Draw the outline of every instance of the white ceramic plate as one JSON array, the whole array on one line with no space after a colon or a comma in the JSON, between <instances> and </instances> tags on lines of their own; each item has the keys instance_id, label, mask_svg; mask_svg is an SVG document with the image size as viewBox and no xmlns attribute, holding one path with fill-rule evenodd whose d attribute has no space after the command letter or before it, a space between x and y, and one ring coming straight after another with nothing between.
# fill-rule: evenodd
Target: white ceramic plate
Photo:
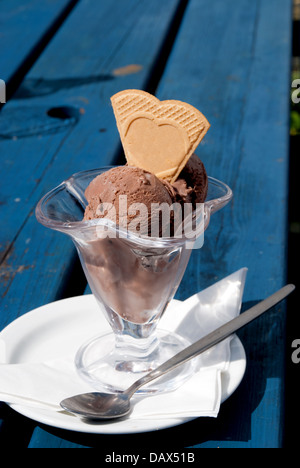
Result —
<instances>
[{"instance_id":1,"label":"white ceramic plate","mask_svg":"<svg viewBox=\"0 0 300 468\"><path fill-rule=\"evenodd\" d=\"M37 362L58 358L66 354L75 353L81 344L94 336L97 329L100 333L111 331L92 294L65 299L48 304L25 314L6 327L0 334L0 345L2 340L6 345L0 348L0 363L14 363ZM99 434L120 434L146 432L175 426L189 421L195 418L176 418L161 420L140 420L128 418L123 420L98 424L89 424L72 415L14 404L10 406L16 411L34 420L51 426L74 431ZM231 342L231 357L228 370L222 374L222 403L230 396L240 384L246 368L246 360L243 346L238 337L234 336ZM171 320L167 317L173 317L174 311L179 302L174 300L169 306L164 318L164 330L169 325L172 330Z\"/></svg>"}]
</instances>

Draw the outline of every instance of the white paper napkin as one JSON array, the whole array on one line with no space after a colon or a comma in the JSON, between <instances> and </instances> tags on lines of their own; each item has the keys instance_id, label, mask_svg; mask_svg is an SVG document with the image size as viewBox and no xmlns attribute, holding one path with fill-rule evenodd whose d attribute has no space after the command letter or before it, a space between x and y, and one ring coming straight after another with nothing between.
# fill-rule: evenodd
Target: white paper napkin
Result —
<instances>
[{"instance_id":1,"label":"white paper napkin","mask_svg":"<svg viewBox=\"0 0 300 468\"><path fill-rule=\"evenodd\" d=\"M134 396L133 401L133 410L130 417L138 419L153 419L206 416L217 417L219 410L222 394L221 381L221 373L226 370L230 361L230 337L202 354L197 360L198 369L192 377L173 392L157 394L150 396ZM92 387L86 383L78 376L73 364L73 356L68 356L62 359L55 359L40 363L0 364L0 400L9 403L55 411L61 411L59 404L61 400L74 394L93 391ZM247 269L243 268L201 292L189 298L171 310L167 310L165 316L161 319L160 328L164 328L168 313L172 313L172 324L173 330L188 338L193 342L197 340L219 326L238 315L240 311ZM6 347L2 341L1 346Z\"/></svg>"}]
</instances>

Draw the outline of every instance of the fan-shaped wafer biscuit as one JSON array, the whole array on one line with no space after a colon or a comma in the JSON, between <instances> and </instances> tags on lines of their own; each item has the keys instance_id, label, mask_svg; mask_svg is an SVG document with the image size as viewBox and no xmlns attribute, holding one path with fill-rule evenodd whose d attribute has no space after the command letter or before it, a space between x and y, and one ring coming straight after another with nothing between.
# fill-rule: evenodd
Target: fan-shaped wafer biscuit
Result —
<instances>
[{"instance_id":1,"label":"fan-shaped wafer biscuit","mask_svg":"<svg viewBox=\"0 0 300 468\"><path fill-rule=\"evenodd\" d=\"M188 160L210 127L209 123L202 113L190 105L180 101L172 100L160 101L150 94L139 90L126 90L113 95L111 100L120 136L128 164L132 166L136 166L153 173L158 177L173 182L175 181Z\"/></svg>"}]
</instances>

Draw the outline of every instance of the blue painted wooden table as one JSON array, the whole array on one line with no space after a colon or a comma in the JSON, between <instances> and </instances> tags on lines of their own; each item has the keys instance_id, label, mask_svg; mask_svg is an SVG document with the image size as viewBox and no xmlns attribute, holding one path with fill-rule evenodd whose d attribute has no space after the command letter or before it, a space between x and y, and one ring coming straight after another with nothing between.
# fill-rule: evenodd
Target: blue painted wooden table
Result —
<instances>
[{"instance_id":1,"label":"blue painted wooden table","mask_svg":"<svg viewBox=\"0 0 300 468\"><path fill-rule=\"evenodd\" d=\"M43 194L74 172L124 161L109 97L123 89L132 88L148 90L160 99L176 99L188 102L201 110L212 125L199 151L209 174L224 181L233 188L234 201L215 217L202 249L194 252L176 297L184 299L244 266L249 268L243 302L244 309L275 291L286 283L289 104L292 13L292 0L163 0L102 0L98 2L87 0L28 0L24 2L1 0L0 5L1 44L0 79L5 80L7 101L0 109L1 226L0 235L0 331L18 317L35 308L61 298L87 293L85 278L70 240L39 225L33 215L36 204ZM222 405L218 419L200 418L178 427L146 434L112 436L80 434L45 426L20 415L4 404L0 404L0 446L47 448L96 447L108 452L114 448L130 451L139 447L150 451L157 447L178 449L208 447L282 448L284 439L285 317L285 302L240 333L247 355L247 369L240 388Z\"/></svg>"}]
</instances>

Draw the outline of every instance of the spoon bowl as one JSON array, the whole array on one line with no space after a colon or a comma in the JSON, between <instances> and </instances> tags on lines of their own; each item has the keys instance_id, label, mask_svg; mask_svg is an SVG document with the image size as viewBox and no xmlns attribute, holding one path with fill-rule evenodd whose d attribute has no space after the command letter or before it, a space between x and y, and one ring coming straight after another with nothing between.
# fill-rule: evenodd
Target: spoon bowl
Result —
<instances>
[{"instance_id":1,"label":"spoon bowl","mask_svg":"<svg viewBox=\"0 0 300 468\"><path fill-rule=\"evenodd\" d=\"M84 418L98 420L113 419L123 417L129 414L130 410L130 400L132 396L140 387L161 376L200 354L223 340L258 317L281 301L295 289L294 285L288 284L264 300L260 302L237 317L226 323L177 354L156 369L143 376L124 391L119 393L108 393L94 392L76 395L63 400L60 404L63 409Z\"/></svg>"},{"instance_id":2,"label":"spoon bowl","mask_svg":"<svg viewBox=\"0 0 300 468\"><path fill-rule=\"evenodd\" d=\"M60 403L61 407L69 412L76 414L84 418L93 419L110 419L119 418L127 415L130 411L130 397L125 393L113 394L97 392L91 392L89 393L81 394L67 398Z\"/></svg>"}]
</instances>

